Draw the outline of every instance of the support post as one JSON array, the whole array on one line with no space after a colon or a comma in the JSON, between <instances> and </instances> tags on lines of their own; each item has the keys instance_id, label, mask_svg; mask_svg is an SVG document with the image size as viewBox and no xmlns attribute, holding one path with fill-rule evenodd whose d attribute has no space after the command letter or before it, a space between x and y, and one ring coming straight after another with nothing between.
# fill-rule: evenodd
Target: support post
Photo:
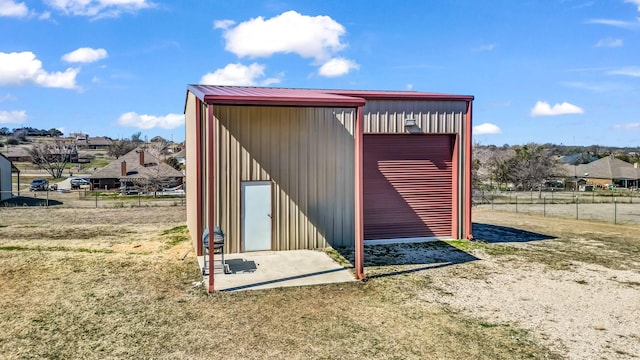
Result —
<instances>
[{"instance_id":1,"label":"support post","mask_svg":"<svg viewBox=\"0 0 640 360\"><path fill-rule=\"evenodd\" d=\"M363 267L364 261L364 243L363 202L363 107L359 106L356 111L356 116L354 136L354 152L355 156L354 161L355 169L354 174L355 182L354 186L355 192L355 245L354 257L356 277L360 280L364 280L365 276Z\"/></svg>"},{"instance_id":2,"label":"support post","mask_svg":"<svg viewBox=\"0 0 640 360\"><path fill-rule=\"evenodd\" d=\"M207 179L206 183L207 187L208 209L207 213L208 217L208 225L210 233L209 245L209 279L208 290L210 293L214 291L214 240L213 231L215 224L215 213L214 215L215 203L214 183L215 179L214 164L215 145L214 136L215 136L214 127L213 105L209 104L207 112L207 165L206 169Z\"/></svg>"},{"instance_id":3,"label":"support post","mask_svg":"<svg viewBox=\"0 0 640 360\"><path fill-rule=\"evenodd\" d=\"M464 136L465 141L464 146L464 156L465 160L464 179L464 217L465 239L473 239L472 228L472 101L467 101L467 109Z\"/></svg>"}]
</instances>

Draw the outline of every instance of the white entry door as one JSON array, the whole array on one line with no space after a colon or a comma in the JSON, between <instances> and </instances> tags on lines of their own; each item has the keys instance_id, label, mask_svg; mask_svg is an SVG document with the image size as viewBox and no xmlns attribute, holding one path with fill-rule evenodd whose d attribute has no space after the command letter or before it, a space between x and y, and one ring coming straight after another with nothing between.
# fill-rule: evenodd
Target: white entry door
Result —
<instances>
[{"instance_id":1,"label":"white entry door","mask_svg":"<svg viewBox=\"0 0 640 360\"><path fill-rule=\"evenodd\" d=\"M252 251L271 250L272 218L272 202L271 182L265 181L259 182L242 182L241 192L242 200L241 204L242 208L241 220L242 226L241 230L243 251Z\"/></svg>"}]
</instances>

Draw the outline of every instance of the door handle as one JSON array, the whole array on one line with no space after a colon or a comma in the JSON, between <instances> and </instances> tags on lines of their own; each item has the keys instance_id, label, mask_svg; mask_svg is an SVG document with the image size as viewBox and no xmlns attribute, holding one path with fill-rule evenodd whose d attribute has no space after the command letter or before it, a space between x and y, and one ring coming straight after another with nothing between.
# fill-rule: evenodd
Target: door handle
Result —
<instances>
[{"instance_id":1,"label":"door handle","mask_svg":"<svg viewBox=\"0 0 640 360\"><path fill-rule=\"evenodd\" d=\"M272 215L271 214L267 214L268 217L271 218L272 218Z\"/></svg>"}]
</instances>

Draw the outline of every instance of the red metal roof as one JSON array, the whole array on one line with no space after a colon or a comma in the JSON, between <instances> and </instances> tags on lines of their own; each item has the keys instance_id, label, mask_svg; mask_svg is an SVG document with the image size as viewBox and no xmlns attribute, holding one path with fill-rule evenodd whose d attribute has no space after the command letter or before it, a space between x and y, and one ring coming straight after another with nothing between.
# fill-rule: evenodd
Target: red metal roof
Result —
<instances>
[{"instance_id":1,"label":"red metal roof","mask_svg":"<svg viewBox=\"0 0 640 360\"><path fill-rule=\"evenodd\" d=\"M431 100L454 101L473 101L475 97L468 95L458 95L438 93L432 93L413 91L389 91L367 90L321 90L323 91L339 95L360 97L365 99L378 100Z\"/></svg>"},{"instance_id":2,"label":"red metal roof","mask_svg":"<svg viewBox=\"0 0 640 360\"><path fill-rule=\"evenodd\" d=\"M355 90L302 89L284 88L249 87L231 86L199 85L188 85L188 90L205 103L214 104L249 105L296 106L319 106L352 107L364 106L366 99L377 100L431 100L454 101L473 101L474 96L419 92L413 91L389 91Z\"/></svg>"},{"instance_id":3,"label":"red metal roof","mask_svg":"<svg viewBox=\"0 0 640 360\"><path fill-rule=\"evenodd\" d=\"M340 95L309 89L275 88L247 87L227 86L195 85L189 85L188 90L205 103L214 104L251 105L296 106L322 106L345 107L356 107L365 105L365 100L357 97Z\"/></svg>"}]
</instances>

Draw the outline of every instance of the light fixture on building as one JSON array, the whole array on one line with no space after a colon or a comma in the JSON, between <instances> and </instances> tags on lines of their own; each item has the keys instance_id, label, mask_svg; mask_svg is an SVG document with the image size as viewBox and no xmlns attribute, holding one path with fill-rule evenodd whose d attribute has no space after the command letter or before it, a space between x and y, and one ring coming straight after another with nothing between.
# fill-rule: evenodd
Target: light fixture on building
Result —
<instances>
[{"instance_id":1,"label":"light fixture on building","mask_svg":"<svg viewBox=\"0 0 640 360\"><path fill-rule=\"evenodd\" d=\"M405 128L407 128L411 127L416 126L417 122L416 123L416 119L412 118L405 118L404 120L404 124Z\"/></svg>"}]
</instances>

